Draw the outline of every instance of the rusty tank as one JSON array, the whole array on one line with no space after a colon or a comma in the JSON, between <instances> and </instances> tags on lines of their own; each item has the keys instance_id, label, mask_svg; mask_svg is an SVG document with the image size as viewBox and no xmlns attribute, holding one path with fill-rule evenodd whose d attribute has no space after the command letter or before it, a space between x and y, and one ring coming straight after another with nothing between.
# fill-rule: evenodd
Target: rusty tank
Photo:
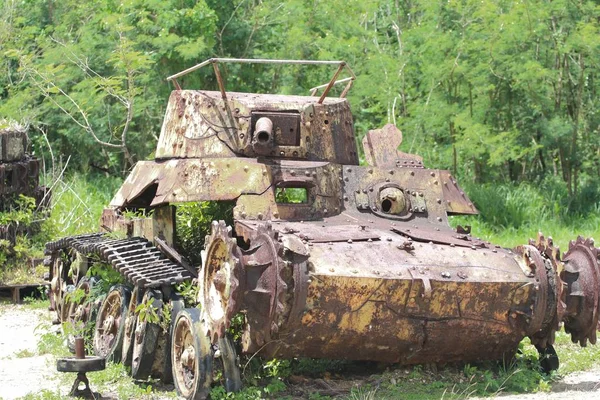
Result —
<instances>
[{"instance_id":1,"label":"rusty tank","mask_svg":"<svg viewBox=\"0 0 600 400\"><path fill-rule=\"evenodd\" d=\"M449 171L426 168L419 156L399 151L403 135L393 124L369 131L362 141L365 164L360 164L351 111L346 95L356 77L345 62L211 59L168 78L176 87L170 96L154 160L138 162L101 217L102 233L65 238L47 245L47 263L58 284L52 294L57 312L73 306L64 303L65 287L79 285L73 278L83 276L91 259L101 259L123 275L128 284L112 289L97 315L94 346L98 354L131 363L134 377L158 376L174 381L179 394L188 399L205 398L209 392L214 369L222 369L226 389L233 392L242 386L234 346L228 334L234 316L242 314L241 352L271 358L301 357L366 360L405 364L493 360L513 355L523 337L529 337L542 355L550 355L548 370L558 366L553 346L555 332L563 325L575 343L595 343L598 324L599 290L598 250L591 239L577 238L562 255L550 239L542 237L512 250L472 237L468 228L451 229L447 216L478 212ZM329 82L312 89L310 96L226 92L219 66L224 62L334 65L337 69ZM201 265L192 265L177 247L175 209L180 204L203 201L234 202L232 225L213 220L201 256ZM178 83L185 75L205 66L213 66L220 91L184 90ZM160 313L165 304L171 304L171 322L166 337L136 313L142 298ZM173 285L193 281L199 290L195 308L185 308ZM327 96L336 84L344 85L340 97ZM144 213L142 219L126 217L131 210Z\"/></svg>"},{"instance_id":2,"label":"rusty tank","mask_svg":"<svg viewBox=\"0 0 600 400\"><path fill-rule=\"evenodd\" d=\"M19 207L19 196L26 196L35 200L35 205L39 208L43 208L49 202L49 191L44 187L39 185L40 165L40 160L28 153L28 138L26 129L16 123L0 120L0 213L8 212ZM6 240L13 247L19 235L34 234L39 230L39 224L35 223L27 225L17 223L12 220L0 226L0 240Z\"/></svg>"}]
</instances>

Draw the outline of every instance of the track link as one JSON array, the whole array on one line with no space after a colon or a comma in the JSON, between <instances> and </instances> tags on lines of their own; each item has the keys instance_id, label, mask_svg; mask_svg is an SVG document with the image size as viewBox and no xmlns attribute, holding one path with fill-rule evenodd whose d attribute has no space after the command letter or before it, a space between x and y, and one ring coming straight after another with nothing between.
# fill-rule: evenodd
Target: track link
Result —
<instances>
[{"instance_id":1,"label":"track link","mask_svg":"<svg viewBox=\"0 0 600 400\"><path fill-rule=\"evenodd\" d=\"M56 241L47 243L45 251L45 265L51 265L54 259L58 257L60 251L74 250L88 257L94 256L109 264L132 284L144 288L152 288L164 285L171 285L196 278L197 274L183 266L167 258L161 251L145 238L137 237L122 239L113 239L102 233L90 234L66 237Z\"/></svg>"}]
</instances>

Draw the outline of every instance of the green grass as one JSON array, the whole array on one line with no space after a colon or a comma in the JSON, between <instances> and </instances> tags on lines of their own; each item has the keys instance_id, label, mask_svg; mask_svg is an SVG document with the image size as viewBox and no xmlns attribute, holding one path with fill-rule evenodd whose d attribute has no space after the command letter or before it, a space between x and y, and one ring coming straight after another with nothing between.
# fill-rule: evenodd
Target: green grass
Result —
<instances>
[{"instance_id":1,"label":"green grass","mask_svg":"<svg viewBox=\"0 0 600 400\"><path fill-rule=\"evenodd\" d=\"M41 231L31 237L22 236L17 238L16 246L7 246L5 242L0 240L0 282L7 284L25 284L42 282L43 274L47 270L42 266L34 269L30 268L30 258L43 258L43 251L45 243L66 236L85 233L95 232L99 231L99 221L103 208L108 205L112 197L121 184L123 179L98 175L87 176L75 174L71 176L57 180L46 177L46 185L52 189L52 204L48 217L41 223ZM34 212L29 207L12 213L2 213L2 217L26 223L32 220L41 218L44 213Z\"/></svg>"},{"instance_id":2,"label":"green grass","mask_svg":"<svg viewBox=\"0 0 600 400\"><path fill-rule=\"evenodd\" d=\"M26 349L23 349L19 351L14 353L14 357L19 358L27 358L35 356L35 353L30 350Z\"/></svg>"},{"instance_id":3,"label":"green grass","mask_svg":"<svg viewBox=\"0 0 600 400\"><path fill-rule=\"evenodd\" d=\"M588 199L588 203L582 205L582 201L569 200L565 193L556 194L558 189L553 189L549 183L537 185L523 183L519 185L466 185L465 190L480 212L478 216L455 216L450 218L451 225L471 225L472 235L506 247L513 247L527 243L530 238L536 239L538 232L553 238L555 244L566 252L570 240L575 240L579 234L584 237L600 237L600 198Z\"/></svg>"},{"instance_id":4,"label":"green grass","mask_svg":"<svg viewBox=\"0 0 600 400\"><path fill-rule=\"evenodd\" d=\"M108 204L122 183L122 178L108 177L100 175L87 175L75 174L53 183L52 192L52 208L50 216L44 225L43 230L49 240L71 235L93 232L97 232L99 228L99 219L103 210Z\"/></svg>"},{"instance_id":5,"label":"green grass","mask_svg":"<svg viewBox=\"0 0 600 400\"><path fill-rule=\"evenodd\" d=\"M41 310L43 309L47 310L50 304L45 294L46 287L41 286L37 289L42 293L37 297L27 297L23 299L23 304L25 304L28 308L33 309L37 309Z\"/></svg>"},{"instance_id":6,"label":"green grass","mask_svg":"<svg viewBox=\"0 0 600 400\"><path fill-rule=\"evenodd\" d=\"M586 347L580 347L579 344L572 343L570 336L562 330L557 332L555 346L558 355L560 360L560 365L558 373L562 375L566 375L575 372L589 370L600 365L600 345L589 345Z\"/></svg>"}]
</instances>

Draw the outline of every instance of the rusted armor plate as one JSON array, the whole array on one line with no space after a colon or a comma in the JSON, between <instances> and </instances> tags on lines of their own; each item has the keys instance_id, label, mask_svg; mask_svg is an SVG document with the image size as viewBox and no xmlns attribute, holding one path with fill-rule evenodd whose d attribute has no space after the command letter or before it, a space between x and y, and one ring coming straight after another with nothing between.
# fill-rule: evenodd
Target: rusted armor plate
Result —
<instances>
[{"instance_id":1,"label":"rusted armor plate","mask_svg":"<svg viewBox=\"0 0 600 400\"><path fill-rule=\"evenodd\" d=\"M323 243L345 241L357 241L378 240L380 237L379 232L363 229L359 226L326 224L326 221L312 222L287 222L281 221L273 224L273 228L283 234L293 234L302 240L313 243ZM244 225L250 229L255 229L260 224L256 221L247 221L238 221L238 224Z\"/></svg>"},{"instance_id":2,"label":"rusted armor plate","mask_svg":"<svg viewBox=\"0 0 600 400\"><path fill-rule=\"evenodd\" d=\"M289 317L272 343L263 350L268 356L281 357L307 356L312 357L364 359L393 362L414 363L459 360L474 361L500 355L507 349L513 349L524 334L533 301L533 278L527 275L520 264L518 255L503 249L472 249L425 243L415 243L412 250L405 249L403 243L406 239L391 231L381 231L379 240L321 243L309 243L309 261L304 272L306 279L294 278L294 293L306 293L306 297L295 296ZM494 343L485 355L478 346L457 345L464 339L463 332L479 332L479 336ZM279 235L286 244L285 236L302 234L297 232ZM355 351L348 355L347 349L349 345L355 346Z\"/></svg>"},{"instance_id":3,"label":"rusted armor plate","mask_svg":"<svg viewBox=\"0 0 600 400\"><path fill-rule=\"evenodd\" d=\"M369 165L382 168L399 166L404 165L409 165L415 167L422 167L422 157L414 154L405 153L398 150L402 142L402 132L394 125L390 124L386 124L383 128L374 130L369 130L362 141L363 148L365 152L365 159Z\"/></svg>"},{"instance_id":4,"label":"rusted armor plate","mask_svg":"<svg viewBox=\"0 0 600 400\"><path fill-rule=\"evenodd\" d=\"M459 187L454 177L452 177L449 171L441 170L439 172L442 185L444 199L446 203L446 209L449 214L478 214L478 212L474 205L463 190Z\"/></svg>"},{"instance_id":5,"label":"rusted armor plate","mask_svg":"<svg viewBox=\"0 0 600 400\"><path fill-rule=\"evenodd\" d=\"M271 183L265 166L254 159L230 158L226 159L203 160L195 159L177 159L161 162L147 161L138 163L116 195L110 203L110 207L121 207L126 205L142 207L154 206L169 203L215 200L233 200L245 193L262 193L270 187Z\"/></svg>"}]
</instances>

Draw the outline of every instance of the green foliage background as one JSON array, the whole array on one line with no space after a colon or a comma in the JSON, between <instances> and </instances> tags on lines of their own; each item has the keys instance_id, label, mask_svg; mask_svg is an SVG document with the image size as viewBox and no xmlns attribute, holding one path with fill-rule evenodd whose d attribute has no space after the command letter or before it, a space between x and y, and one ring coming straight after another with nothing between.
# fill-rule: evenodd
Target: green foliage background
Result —
<instances>
[{"instance_id":1,"label":"green foliage background","mask_svg":"<svg viewBox=\"0 0 600 400\"><path fill-rule=\"evenodd\" d=\"M423 155L427 166L451 169L464 182L502 182L514 184L525 181L561 193L560 206L579 214L593 212L598 203L600 148L598 101L600 49L600 9L596 1L540 0L523 1L471 0L450 1L270 0L170 0L80 1L66 0L5 0L0 7L0 116L30 124L37 154L50 159L47 137L55 157L71 155L71 166L83 172L96 168L114 175L124 175L133 163L150 155L155 146L170 88L164 78L210 57L346 59L359 77L350 94L358 137L388 122L396 123L404 132L403 150ZM228 65L224 72L229 90L307 94L307 89L328 80L333 71L324 67ZM196 71L181 80L183 87L215 89L215 80L210 69Z\"/></svg>"}]
</instances>

